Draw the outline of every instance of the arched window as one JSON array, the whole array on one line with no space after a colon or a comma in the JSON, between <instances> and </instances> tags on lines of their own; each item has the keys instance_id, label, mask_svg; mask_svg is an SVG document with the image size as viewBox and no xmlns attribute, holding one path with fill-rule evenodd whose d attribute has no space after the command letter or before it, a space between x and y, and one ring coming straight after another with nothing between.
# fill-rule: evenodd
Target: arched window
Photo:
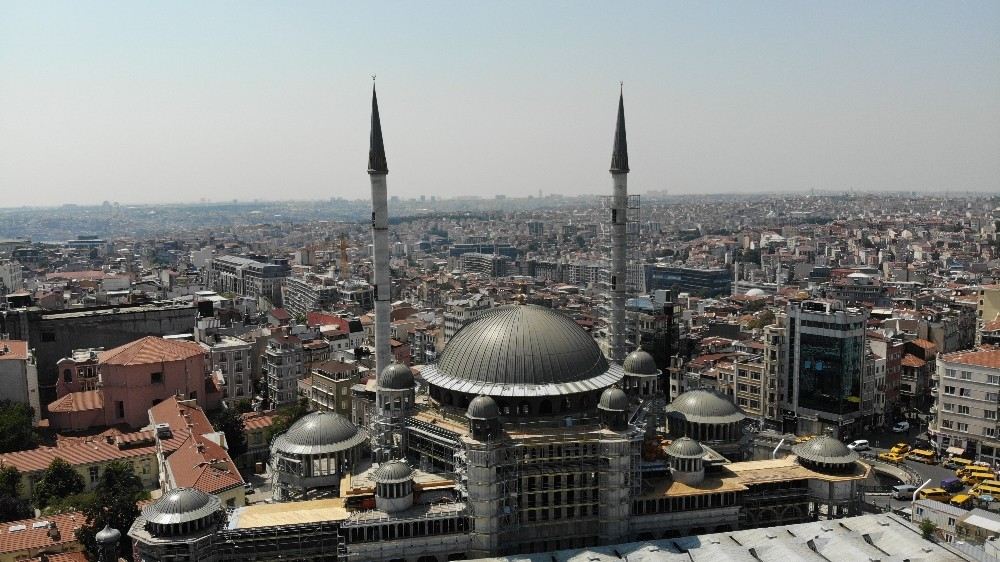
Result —
<instances>
[{"instance_id":1,"label":"arched window","mask_svg":"<svg viewBox=\"0 0 1000 562\"><path fill-rule=\"evenodd\" d=\"M71 369L65 369L63 372L64 382L69 383L73 382L72 381L72 373Z\"/></svg>"}]
</instances>

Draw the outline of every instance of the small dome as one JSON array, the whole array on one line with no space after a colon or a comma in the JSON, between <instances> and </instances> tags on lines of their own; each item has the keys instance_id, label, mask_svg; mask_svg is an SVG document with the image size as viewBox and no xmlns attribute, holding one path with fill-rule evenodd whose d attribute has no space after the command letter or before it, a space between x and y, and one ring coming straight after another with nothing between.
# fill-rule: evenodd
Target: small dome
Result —
<instances>
[{"instance_id":1,"label":"small dome","mask_svg":"<svg viewBox=\"0 0 1000 562\"><path fill-rule=\"evenodd\" d=\"M623 363L624 370L628 373L637 374L654 375L658 374L658 369L655 361L652 355L642 350L637 350L630 353L625 359Z\"/></svg>"},{"instance_id":2,"label":"small dome","mask_svg":"<svg viewBox=\"0 0 1000 562\"><path fill-rule=\"evenodd\" d=\"M367 438L366 432L360 430L344 416L333 412L317 411L308 414L300 419L291 426L288 431L280 435L275 442L275 447L282 452L296 454L310 454L339 451L347 449L364 442Z\"/></svg>"},{"instance_id":3,"label":"small dome","mask_svg":"<svg viewBox=\"0 0 1000 562\"><path fill-rule=\"evenodd\" d=\"M467 419L476 419L480 420L495 419L500 416L499 408L493 398L484 395L480 395L473 399L469 404L466 414Z\"/></svg>"},{"instance_id":4,"label":"small dome","mask_svg":"<svg viewBox=\"0 0 1000 562\"><path fill-rule=\"evenodd\" d=\"M193 488L176 488L166 493L159 499L145 507L142 512L144 518L149 522L154 524L165 525L197 521L221 509L221 501L218 497Z\"/></svg>"},{"instance_id":5,"label":"small dome","mask_svg":"<svg viewBox=\"0 0 1000 562\"><path fill-rule=\"evenodd\" d=\"M393 363L384 369L377 378L377 385L382 388L393 390L403 390L413 388L415 383L411 369L406 365L398 363Z\"/></svg>"},{"instance_id":6,"label":"small dome","mask_svg":"<svg viewBox=\"0 0 1000 562\"><path fill-rule=\"evenodd\" d=\"M749 290L744 294L748 297L762 297L766 296L766 292L759 288L754 288Z\"/></svg>"},{"instance_id":7,"label":"small dome","mask_svg":"<svg viewBox=\"0 0 1000 562\"><path fill-rule=\"evenodd\" d=\"M692 458L701 458L704 454L704 448L696 441L687 437L681 437L673 441L666 449L667 454L675 457Z\"/></svg>"},{"instance_id":8,"label":"small dome","mask_svg":"<svg viewBox=\"0 0 1000 562\"><path fill-rule=\"evenodd\" d=\"M391 460L378 467L373 474L372 478L376 483L383 484L399 483L412 479L412 470L406 462L401 460Z\"/></svg>"},{"instance_id":9,"label":"small dome","mask_svg":"<svg viewBox=\"0 0 1000 562\"><path fill-rule=\"evenodd\" d=\"M599 409L618 412L625 411L628 409L628 396L619 388L612 387L607 389L601 394L598 406Z\"/></svg>"},{"instance_id":10,"label":"small dome","mask_svg":"<svg viewBox=\"0 0 1000 562\"><path fill-rule=\"evenodd\" d=\"M801 459L815 463L838 464L848 464L858 460L858 454L836 439L829 436L819 436L793 447L792 452Z\"/></svg>"},{"instance_id":11,"label":"small dome","mask_svg":"<svg viewBox=\"0 0 1000 562\"><path fill-rule=\"evenodd\" d=\"M681 394L666 407L666 413L684 416L685 420L697 423L735 423L743 420L746 416L729 398L714 391L703 389L695 389Z\"/></svg>"},{"instance_id":12,"label":"small dome","mask_svg":"<svg viewBox=\"0 0 1000 562\"><path fill-rule=\"evenodd\" d=\"M95 539L98 544L105 545L110 545L119 542L121 535L120 531L110 527L107 523L103 530L99 531L95 536Z\"/></svg>"}]
</instances>

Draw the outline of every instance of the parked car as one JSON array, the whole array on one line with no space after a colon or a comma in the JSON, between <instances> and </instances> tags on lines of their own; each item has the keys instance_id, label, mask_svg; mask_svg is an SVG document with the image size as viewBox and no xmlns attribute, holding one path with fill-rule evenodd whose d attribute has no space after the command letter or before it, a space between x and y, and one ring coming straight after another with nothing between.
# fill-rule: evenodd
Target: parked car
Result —
<instances>
[{"instance_id":1,"label":"parked car","mask_svg":"<svg viewBox=\"0 0 1000 562\"><path fill-rule=\"evenodd\" d=\"M906 455L907 459L927 464L937 464L936 453L932 450L915 449Z\"/></svg>"},{"instance_id":2,"label":"parked car","mask_svg":"<svg viewBox=\"0 0 1000 562\"><path fill-rule=\"evenodd\" d=\"M904 433L909 431L910 425L908 421L900 421L895 424L891 430L895 433Z\"/></svg>"},{"instance_id":3,"label":"parked car","mask_svg":"<svg viewBox=\"0 0 1000 562\"><path fill-rule=\"evenodd\" d=\"M889 452L885 452L878 455L878 459L883 461L892 463L896 464L901 463L905 460L905 455Z\"/></svg>"},{"instance_id":4,"label":"parked car","mask_svg":"<svg viewBox=\"0 0 1000 562\"><path fill-rule=\"evenodd\" d=\"M903 443L898 443L892 447L889 452L893 454L900 455L904 455L910 451L911 449L910 445Z\"/></svg>"},{"instance_id":5,"label":"parked car","mask_svg":"<svg viewBox=\"0 0 1000 562\"><path fill-rule=\"evenodd\" d=\"M956 477L949 477L941 480L940 487L945 490L953 493L958 492L962 490L964 486L962 483L960 478Z\"/></svg>"},{"instance_id":6,"label":"parked car","mask_svg":"<svg viewBox=\"0 0 1000 562\"><path fill-rule=\"evenodd\" d=\"M869 441L861 439L863 440L856 440L849 444L848 443L848 448L855 451L865 451L870 450L870 446Z\"/></svg>"}]
</instances>

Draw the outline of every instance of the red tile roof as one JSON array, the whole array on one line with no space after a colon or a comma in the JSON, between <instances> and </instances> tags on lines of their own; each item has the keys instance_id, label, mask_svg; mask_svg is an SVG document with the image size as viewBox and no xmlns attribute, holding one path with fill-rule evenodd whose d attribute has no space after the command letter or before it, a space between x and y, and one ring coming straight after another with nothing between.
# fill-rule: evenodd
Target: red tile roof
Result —
<instances>
[{"instance_id":1,"label":"red tile roof","mask_svg":"<svg viewBox=\"0 0 1000 562\"><path fill-rule=\"evenodd\" d=\"M192 487L211 494L216 494L244 484L238 470L226 450L211 440L197 435L191 435L178 449L168 456L166 461L176 487Z\"/></svg>"},{"instance_id":2,"label":"red tile roof","mask_svg":"<svg viewBox=\"0 0 1000 562\"><path fill-rule=\"evenodd\" d=\"M272 425L275 411L271 411L267 412L251 412L242 414L242 418L244 422L244 426L247 431L253 430L257 430L269 427Z\"/></svg>"},{"instance_id":3,"label":"red tile roof","mask_svg":"<svg viewBox=\"0 0 1000 562\"><path fill-rule=\"evenodd\" d=\"M0 340L0 360L24 360L28 358L28 346L26 341L16 340Z\"/></svg>"},{"instance_id":4,"label":"red tile roof","mask_svg":"<svg viewBox=\"0 0 1000 562\"><path fill-rule=\"evenodd\" d=\"M83 552L66 552L64 553L47 554L45 558L37 557L20 560L17 562L43 562L43 560L47 560L49 562L89 562L86 556Z\"/></svg>"},{"instance_id":5,"label":"red tile roof","mask_svg":"<svg viewBox=\"0 0 1000 562\"><path fill-rule=\"evenodd\" d=\"M926 361L923 360L911 354L906 354L901 361L901 365L905 367L920 368L926 366Z\"/></svg>"},{"instance_id":6,"label":"red tile roof","mask_svg":"<svg viewBox=\"0 0 1000 562\"><path fill-rule=\"evenodd\" d=\"M936 344L928 340L919 338L912 341L913 344L924 349L936 349Z\"/></svg>"},{"instance_id":7,"label":"red tile roof","mask_svg":"<svg viewBox=\"0 0 1000 562\"><path fill-rule=\"evenodd\" d=\"M947 354L938 358L945 362L1000 369L1000 348L985 347L976 350L963 351Z\"/></svg>"},{"instance_id":8,"label":"red tile roof","mask_svg":"<svg viewBox=\"0 0 1000 562\"><path fill-rule=\"evenodd\" d=\"M32 472L46 469L54 459L58 457L75 466L122 460L149 455L157 453L155 445L136 447L122 446L114 436L100 436L92 439L68 441L59 441L56 447L43 447L22 451L0 454L0 463L12 465L22 472Z\"/></svg>"},{"instance_id":9,"label":"red tile roof","mask_svg":"<svg viewBox=\"0 0 1000 562\"><path fill-rule=\"evenodd\" d=\"M204 355L204 350L200 345L194 342L178 340L168 340L154 336L148 336L143 338L104 352L100 352L99 359L100 364L121 365L132 365L179 361L195 356Z\"/></svg>"},{"instance_id":10,"label":"red tile roof","mask_svg":"<svg viewBox=\"0 0 1000 562\"><path fill-rule=\"evenodd\" d=\"M104 406L103 395L101 390L86 391L69 393L58 399L52 402L48 406L49 412L58 412L62 413L87 411L94 410L101 410Z\"/></svg>"},{"instance_id":11,"label":"red tile roof","mask_svg":"<svg viewBox=\"0 0 1000 562\"><path fill-rule=\"evenodd\" d=\"M0 527L0 553L10 555L25 551L34 551L59 545L65 548L70 544L77 543L75 531L86 523L86 517L81 513L75 511L45 517L28 519L3 523ZM49 523L54 523L60 535L55 540L49 536ZM24 527L13 532L9 529Z\"/></svg>"}]
</instances>

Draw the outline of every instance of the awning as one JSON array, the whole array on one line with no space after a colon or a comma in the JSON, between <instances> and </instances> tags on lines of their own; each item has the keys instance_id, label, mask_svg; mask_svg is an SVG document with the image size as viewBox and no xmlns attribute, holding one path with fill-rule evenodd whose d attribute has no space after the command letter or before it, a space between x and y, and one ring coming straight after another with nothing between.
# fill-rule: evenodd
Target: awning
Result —
<instances>
[{"instance_id":1,"label":"awning","mask_svg":"<svg viewBox=\"0 0 1000 562\"><path fill-rule=\"evenodd\" d=\"M965 453L965 449L961 447L948 447L946 450L946 454L958 456Z\"/></svg>"}]
</instances>

